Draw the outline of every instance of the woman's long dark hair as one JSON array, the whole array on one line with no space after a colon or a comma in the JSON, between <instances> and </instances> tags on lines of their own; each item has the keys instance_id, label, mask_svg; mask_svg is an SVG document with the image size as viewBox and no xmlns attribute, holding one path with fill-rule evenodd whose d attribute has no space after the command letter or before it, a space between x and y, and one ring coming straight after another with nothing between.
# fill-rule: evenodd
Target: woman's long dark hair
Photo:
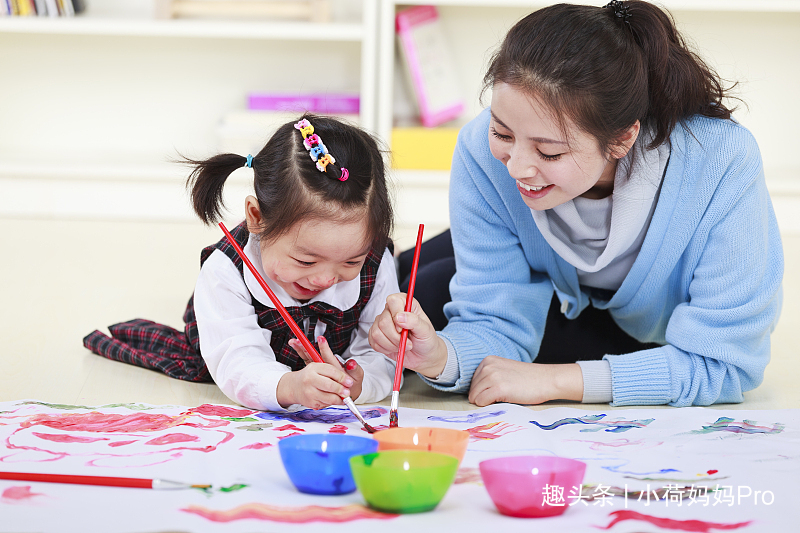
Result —
<instances>
[{"instance_id":1,"label":"woman's long dark hair","mask_svg":"<svg viewBox=\"0 0 800 533\"><path fill-rule=\"evenodd\" d=\"M309 219L329 219L350 222L357 217L366 217L369 236L375 248L382 251L388 242L393 226L393 213L386 182L383 154L374 138L362 130L329 117L306 114L296 120L282 125L252 161L255 194L264 221L257 235L264 242L269 242L288 232L296 223ZM221 218L223 206L223 187L228 176L235 170L245 165L247 158L238 154L224 153L205 160L183 160L195 167L187 180L194 212L209 225ZM302 119L308 120L336 162L327 166L325 172L319 171L303 144L303 137L293 124ZM350 175L345 181L340 181L344 167Z\"/></svg>"},{"instance_id":2,"label":"woman's long dark hair","mask_svg":"<svg viewBox=\"0 0 800 533\"><path fill-rule=\"evenodd\" d=\"M649 148L653 148L667 141L674 127L695 115L729 119L732 111L722 103L729 92L716 72L691 50L677 30L669 14L653 4L639 0L628 0L604 7L558 4L535 11L518 22L508 33L494 57L484 78L483 92L497 82L507 83L533 96L555 112L566 132L564 118L568 118L579 128L595 137L604 150L608 150L630 126L639 120L644 131L653 132Z\"/></svg>"}]
</instances>

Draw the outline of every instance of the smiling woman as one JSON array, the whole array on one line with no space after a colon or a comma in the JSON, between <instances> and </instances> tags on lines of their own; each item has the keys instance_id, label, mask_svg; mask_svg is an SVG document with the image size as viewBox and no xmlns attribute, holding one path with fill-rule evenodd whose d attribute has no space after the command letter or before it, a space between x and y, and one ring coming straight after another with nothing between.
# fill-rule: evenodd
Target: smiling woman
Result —
<instances>
[{"instance_id":1,"label":"smiling woman","mask_svg":"<svg viewBox=\"0 0 800 533\"><path fill-rule=\"evenodd\" d=\"M757 145L751 134L733 119L722 80L685 44L667 12L646 1L613 1L603 7L560 4L541 9L520 20L508 33L484 77L485 88L492 88L491 106L460 131L451 170L450 203L453 259L423 248L421 256L437 256L437 262L419 266L418 289L431 277L452 277L446 296L423 290L411 313L403 312L404 295L393 295L370 331L371 346L388 355L397 349L400 327L410 331L406 363L436 389L469 393L469 400L479 406L501 401L532 404L558 399L626 405L668 404L678 406L744 401L742 393L760 385L770 354L770 336L780 313L783 252ZM434 241L444 250L450 245L449 234ZM450 300L443 308L429 303Z\"/></svg>"}]
</instances>

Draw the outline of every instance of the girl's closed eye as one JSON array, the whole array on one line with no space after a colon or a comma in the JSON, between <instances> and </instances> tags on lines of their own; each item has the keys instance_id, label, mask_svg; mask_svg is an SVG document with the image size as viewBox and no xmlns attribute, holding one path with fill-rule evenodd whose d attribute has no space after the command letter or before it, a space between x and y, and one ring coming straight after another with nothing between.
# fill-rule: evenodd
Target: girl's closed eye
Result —
<instances>
[{"instance_id":1,"label":"girl's closed eye","mask_svg":"<svg viewBox=\"0 0 800 533\"><path fill-rule=\"evenodd\" d=\"M316 263L315 262L311 261L305 261L295 258L291 258L299 264L303 266L312 266Z\"/></svg>"}]
</instances>

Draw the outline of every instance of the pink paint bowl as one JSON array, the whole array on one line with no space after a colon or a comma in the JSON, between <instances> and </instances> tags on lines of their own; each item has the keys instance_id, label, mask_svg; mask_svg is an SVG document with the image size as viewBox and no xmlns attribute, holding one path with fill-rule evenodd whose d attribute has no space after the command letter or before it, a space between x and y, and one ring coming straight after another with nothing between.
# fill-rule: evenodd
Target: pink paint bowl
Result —
<instances>
[{"instance_id":1,"label":"pink paint bowl","mask_svg":"<svg viewBox=\"0 0 800 533\"><path fill-rule=\"evenodd\" d=\"M493 502L501 514L516 517L545 517L561 515L575 499L569 497L579 494L586 468L586 463L568 458L549 456L517 456L499 458L482 461L479 466L484 484Z\"/></svg>"},{"instance_id":2,"label":"pink paint bowl","mask_svg":"<svg viewBox=\"0 0 800 533\"><path fill-rule=\"evenodd\" d=\"M460 463L466 451L470 435L466 431L449 428L429 427L397 427L380 431L374 434L373 438L379 443L378 451L401 449L424 451L447 454L456 457Z\"/></svg>"}]
</instances>

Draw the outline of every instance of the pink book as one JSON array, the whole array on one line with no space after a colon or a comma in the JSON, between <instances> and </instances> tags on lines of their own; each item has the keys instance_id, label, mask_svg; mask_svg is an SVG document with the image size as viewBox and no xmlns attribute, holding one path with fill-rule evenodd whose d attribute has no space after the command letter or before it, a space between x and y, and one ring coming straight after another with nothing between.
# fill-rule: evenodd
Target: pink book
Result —
<instances>
[{"instance_id":1,"label":"pink book","mask_svg":"<svg viewBox=\"0 0 800 533\"><path fill-rule=\"evenodd\" d=\"M434 127L459 117L464 110L464 103L450 52L439 21L438 12L434 6L418 6L401 11L396 16L396 26L401 54L409 76L419 111L422 124L427 127Z\"/></svg>"},{"instance_id":2,"label":"pink book","mask_svg":"<svg viewBox=\"0 0 800 533\"><path fill-rule=\"evenodd\" d=\"M306 111L324 114L359 114L360 100L359 95L318 93L310 94L284 93L250 93L248 97L248 109L253 110L295 112L301 112Z\"/></svg>"}]
</instances>

